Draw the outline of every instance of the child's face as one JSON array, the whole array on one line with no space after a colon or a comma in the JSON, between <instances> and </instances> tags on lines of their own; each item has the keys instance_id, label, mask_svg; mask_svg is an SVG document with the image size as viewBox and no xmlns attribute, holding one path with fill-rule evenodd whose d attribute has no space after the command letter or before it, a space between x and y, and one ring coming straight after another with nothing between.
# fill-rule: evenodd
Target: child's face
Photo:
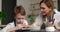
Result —
<instances>
[{"instance_id":1,"label":"child's face","mask_svg":"<svg viewBox=\"0 0 60 32\"><path fill-rule=\"evenodd\" d=\"M17 24L23 24L23 23L25 16L22 16L19 12L15 17Z\"/></svg>"}]
</instances>

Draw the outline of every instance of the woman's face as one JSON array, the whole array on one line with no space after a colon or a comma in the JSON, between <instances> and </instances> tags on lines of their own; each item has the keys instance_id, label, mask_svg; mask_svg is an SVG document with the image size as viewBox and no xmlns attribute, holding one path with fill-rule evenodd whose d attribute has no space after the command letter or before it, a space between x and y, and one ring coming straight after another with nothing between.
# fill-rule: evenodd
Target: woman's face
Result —
<instances>
[{"instance_id":1,"label":"woman's face","mask_svg":"<svg viewBox=\"0 0 60 32\"><path fill-rule=\"evenodd\" d=\"M41 3L40 7L41 11L42 16L43 15L47 15L51 10L51 8L48 8L45 3Z\"/></svg>"},{"instance_id":2,"label":"woman's face","mask_svg":"<svg viewBox=\"0 0 60 32\"><path fill-rule=\"evenodd\" d=\"M19 24L23 24L24 20L24 17L26 16L22 16L19 12L18 14L16 14L15 18L17 23Z\"/></svg>"}]
</instances>

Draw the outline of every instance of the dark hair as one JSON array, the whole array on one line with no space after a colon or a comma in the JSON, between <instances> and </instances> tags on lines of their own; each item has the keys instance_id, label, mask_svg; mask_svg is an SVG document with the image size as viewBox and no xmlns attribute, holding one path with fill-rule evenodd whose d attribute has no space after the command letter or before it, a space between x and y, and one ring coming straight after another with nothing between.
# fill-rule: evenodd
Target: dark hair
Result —
<instances>
[{"instance_id":1,"label":"dark hair","mask_svg":"<svg viewBox=\"0 0 60 32\"><path fill-rule=\"evenodd\" d=\"M25 9L21 6L16 6L14 9L14 16L19 13L24 16L25 16L26 12L25 14Z\"/></svg>"},{"instance_id":2,"label":"dark hair","mask_svg":"<svg viewBox=\"0 0 60 32\"><path fill-rule=\"evenodd\" d=\"M54 7L54 4L52 0L42 0L40 3L41 6L41 3L45 3L47 6L47 7L52 9L53 11Z\"/></svg>"}]
</instances>

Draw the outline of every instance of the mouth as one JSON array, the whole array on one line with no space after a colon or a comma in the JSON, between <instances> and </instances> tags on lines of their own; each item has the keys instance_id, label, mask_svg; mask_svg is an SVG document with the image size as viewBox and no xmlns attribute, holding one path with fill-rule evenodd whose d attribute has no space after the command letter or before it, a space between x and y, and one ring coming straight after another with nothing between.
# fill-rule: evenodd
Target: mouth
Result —
<instances>
[{"instance_id":1,"label":"mouth","mask_svg":"<svg viewBox=\"0 0 60 32\"><path fill-rule=\"evenodd\" d=\"M45 11L40 12L43 13L45 13Z\"/></svg>"},{"instance_id":2,"label":"mouth","mask_svg":"<svg viewBox=\"0 0 60 32\"><path fill-rule=\"evenodd\" d=\"M44 14L42 15L47 14L45 12L41 12L41 14Z\"/></svg>"},{"instance_id":3,"label":"mouth","mask_svg":"<svg viewBox=\"0 0 60 32\"><path fill-rule=\"evenodd\" d=\"M17 24L23 24L23 22L17 22Z\"/></svg>"}]
</instances>

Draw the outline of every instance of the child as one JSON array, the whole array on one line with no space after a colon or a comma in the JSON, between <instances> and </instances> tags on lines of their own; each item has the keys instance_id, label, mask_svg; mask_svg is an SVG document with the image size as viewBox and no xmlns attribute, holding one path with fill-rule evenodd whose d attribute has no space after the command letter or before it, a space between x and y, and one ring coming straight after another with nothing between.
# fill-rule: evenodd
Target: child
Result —
<instances>
[{"instance_id":1,"label":"child","mask_svg":"<svg viewBox=\"0 0 60 32\"><path fill-rule=\"evenodd\" d=\"M10 23L4 28L3 27L2 32L12 32L20 29L20 30L24 28L27 28L28 23L27 22L25 19L25 9L21 6L16 6L14 9L14 19L16 20Z\"/></svg>"}]
</instances>

